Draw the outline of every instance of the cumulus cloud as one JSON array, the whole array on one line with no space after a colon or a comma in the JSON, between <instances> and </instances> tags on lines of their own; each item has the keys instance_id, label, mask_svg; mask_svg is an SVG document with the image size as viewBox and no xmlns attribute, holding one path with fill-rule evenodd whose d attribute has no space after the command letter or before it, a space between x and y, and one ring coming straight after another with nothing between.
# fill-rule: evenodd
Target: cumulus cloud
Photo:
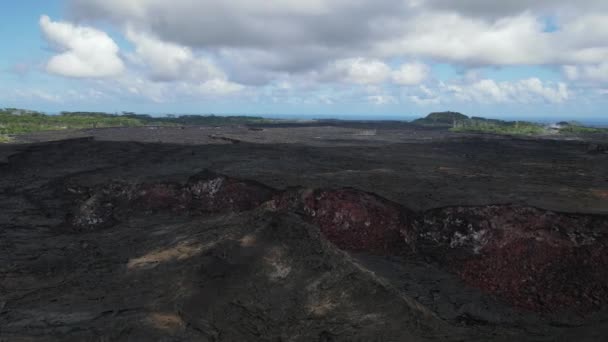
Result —
<instances>
[{"instance_id":1,"label":"cumulus cloud","mask_svg":"<svg viewBox=\"0 0 608 342\"><path fill-rule=\"evenodd\" d=\"M603 0L583 0L575 2L568 0L536 0L532 1L528 0L494 1L480 0L462 0L458 1L448 0L422 0L418 4L435 10L462 13L473 16L492 18L516 15L531 11L543 13L577 12L581 11L584 12L608 9L608 4Z\"/></svg>"},{"instance_id":2,"label":"cumulus cloud","mask_svg":"<svg viewBox=\"0 0 608 342\"><path fill-rule=\"evenodd\" d=\"M48 72L67 77L86 78L107 77L117 75L124 71L124 64L118 54L120 49L116 44L105 32L89 27L78 26L65 22L53 22L47 15L40 17L40 26L45 37L59 53L51 58L46 67Z\"/></svg>"},{"instance_id":3,"label":"cumulus cloud","mask_svg":"<svg viewBox=\"0 0 608 342\"><path fill-rule=\"evenodd\" d=\"M543 83L539 78L530 78L521 80L509 82L499 82L489 79L483 79L467 84L456 84L444 85L444 88L450 93L454 95L456 99L464 101L472 101L482 103L529 103L538 102L561 103L569 99L570 95L570 91L565 83L550 84Z\"/></svg>"},{"instance_id":4,"label":"cumulus cloud","mask_svg":"<svg viewBox=\"0 0 608 342\"><path fill-rule=\"evenodd\" d=\"M372 38L382 28L370 26L381 24L381 18L392 13L404 13L408 1L380 0L371 1L365 0L318 0L302 1L298 0L266 1L236 0L219 1L211 0L176 0L169 2L161 0L71 0L72 8L78 18L104 18L120 23L127 22L137 27L157 33L163 40L174 41L188 46L253 47L290 46L343 44L344 40L355 44Z\"/></svg>"},{"instance_id":5,"label":"cumulus cloud","mask_svg":"<svg viewBox=\"0 0 608 342\"><path fill-rule=\"evenodd\" d=\"M239 92L245 88L243 85L229 81L227 75L208 57L195 54L191 48L174 43L163 41L153 35L127 28L126 37L135 47L135 52L129 55L131 61L143 69L145 78L138 76L123 79L119 82L132 94L150 99L155 102L164 102L177 98L179 94L186 96L205 96L209 97L216 96L225 96ZM132 78L135 82L128 79Z\"/></svg>"},{"instance_id":6,"label":"cumulus cloud","mask_svg":"<svg viewBox=\"0 0 608 342\"><path fill-rule=\"evenodd\" d=\"M420 63L407 63L401 65L399 69L393 72L392 76L393 80L396 84L403 85L416 85L421 83L426 80L430 73L430 69L427 65Z\"/></svg>"},{"instance_id":7,"label":"cumulus cloud","mask_svg":"<svg viewBox=\"0 0 608 342\"><path fill-rule=\"evenodd\" d=\"M339 60L331 63L319 76L318 80L327 82L338 81L361 85L373 85L385 83L406 86L417 85L425 81L428 77L430 73L430 67L425 64L417 62L401 64L397 69L394 69L386 63L378 59L353 58Z\"/></svg>"},{"instance_id":8,"label":"cumulus cloud","mask_svg":"<svg viewBox=\"0 0 608 342\"><path fill-rule=\"evenodd\" d=\"M572 87L584 82L606 87L608 78L608 2L601 0L572 1L554 0L489 2L485 0L308 0L273 0L265 1L243 0L68 0L72 21L84 23L109 23L124 33L133 48L126 61L139 72L135 77L144 83L124 85L131 93L146 94L163 101L179 92L192 96L226 96L245 92L255 98L283 99L301 94L297 103L305 103L305 98L334 103L349 97L378 104L390 104L403 100L419 105L437 105L453 100L487 103L562 103L573 98ZM104 32L66 23L54 23L47 19L47 25L63 25L69 28L60 31L90 30L96 34L61 34L70 37L106 37L112 44L105 43L110 58L91 59L82 44L70 43L71 39L48 39L61 49L56 62L49 62L49 71L62 75L87 74L81 70L93 70L104 75L113 74L94 63L114 61L114 75L124 68L116 46ZM545 82L532 73L522 80L500 82L484 77L467 77L438 84L430 66L435 63L448 63L469 76L468 70L497 66L535 66L562 69L564 79L570 83ZM383 88L383 92L367 93L367 87ZM291 84L289 89L280 88L282 80Z\"/></svg>"},{"instance_id":9,"label":"cumulus cloud","mask_svg":"<svg viewBox=\"0 0 608 342\"><path fill-rule=\"evenodd\" d=\"M245 86L222 79L212 79L202 82L176 81L174 82L160 82L154 81L143 75L133 72L129 72L117 78L98 81L95 85L104 93L113 98L124 100L136 100L146 102L152 102L161 104L174 103L186 100L208 100L235 95L239 95L247 89Z\"/></svg>"},{"instance_id":10,"label":"cumulus cloud","mask_svg":"<svg viewBox=\"0 0 608 342\"><path fill-rule=\"evenodd\" d=\"M155 0L110 1L106 0L71 0L72 7L78 18L105 19L155 33L161 39L192 47L214 50L230 50L233 55L246 51L263 58L253 58L252 64L257 67L287 71L311 69L335 60L354 58L428 57L470 65L483 65L597 63L608 58L608 5L603 1L582 1L573 6L571 2L542 0L533 2L521 0L497 3L478 0L457 1L437 0L353 0L275 1L228 0L220 2L212 0L175 0L170 2ZM558 30L547 30L547 16L554 18Z\"/></svg>"},{"instance_id":11,"label":"cumulus cloud","mask_svg":"<svg viewBox=\"0 0 608 342\"><path fill-rule=\"evenodd\" d=\"M390 56L397 55L412 55L430 57L441 60L453 61L471 65L541 64L550 62L555 51L551 51L550 44L542 32L541 24L533 16L526 14L516 17L504 18L494 22L488 22L481 19L473 19L454 14L429 13L425 15L416 17L404 24L403 29L405 33L399 37L378 43L378 49L382 54Z\"/></svg>"},{"instance_id":12,"label":"cumulus cloud","mask_svg":"<svg viewBox=\"0 0 608 342\"><path fill-rule=\"evenodd\" d=\"M408 91L404 94L407 100L415 104L420 106L435 105L440 104L442 101L438 92L438 91L431 89L427 86L423 85L418 86L420 87Z\"/></svg>"},{"instance_id":13,"label":"cumulus cloud","mask_svg":"<svg viewBox=\"0 0 608 342\"><path fill-rule=\"evenodd\" d=\"M210 59L202 57L196 57L190 48L173 43L162 41L154 37L144 33L134 31L129 29L126 34L127 38L135 45L135 54L132 56L134 61L144 65L150 69L150 79L157 81L196 80L204 81L217 78L225 78L225 75Z\"/></svg>"},{"instance_id":14,"label":"cumulus cloud","mask_svg":"<svg viewBox=\"0 0 608 342\"><path fill-rule=\"evenodd\" d=\"M368 101L376 105L382 105L397 104L398 102L397 98L394 97L390 95L384 95L380 94L382 95L372 95L368 96Z\"/></svg>"},{"instance_id":15,"label":"cumulus cloud","mask_svg":"<svg viewBox=\"0 0 608 342\"><path fill-rule=\"evenodd\" d=\"M382 83L387 80L391 73L391 68L383 62L378 60L370 60L362 58L352 58L337 61L331 65L329 70L327 72L330 76L350 82L358 84L377 84Z\"/></svg>"},{"instance_id":16,"label":"cumulus cloud","mask_svg":"<svg viewBox=\"0 0 608 342\"><path fill-rule=\"evenodd\" d=\"M564 72L567 78L572 81L579 81L587 83L608 83L608 62L604 62L596 65L585 65L581 66L573 65L567 65L563 67Z\"/></svg>"},{"instance_id":17,"label":"cumulus cloud","mask_svg":"<svg viewBox=\"0 0 608 342\"><path fill-rule=\"evenodd\" d=\"M71 0L71 7L76 19L84 20L107 20L122 26L130 26L142 31L151 32L163 40L221 55L224 63L249 76L247 80L254 83L265 79L264 74L282 72L294 73L318 70L335 61L360 57L374 59L372 46L377 41L398 36L399 32L387 30L385 25L398 14L400 21L407 17L408 1L380 0L359 0L267 1L233 0L222 1L208 0L175 0L170 2L155 0L142 1L138 0L125 1ZM260 76L259 70L266 71Z\"/></svg>"},{"instance_id":18,"label":"cumulus cloud","mask_svg":"<svg viewBox=\"0 0 608 342\"><path fill-rule=\"evenodd\" d=\"M199 85L198 89L202 94L207 95L226 95L238 92L244 89L244 86L221 79L214 79L205 82Z\"/></svg>"}]
</instances>

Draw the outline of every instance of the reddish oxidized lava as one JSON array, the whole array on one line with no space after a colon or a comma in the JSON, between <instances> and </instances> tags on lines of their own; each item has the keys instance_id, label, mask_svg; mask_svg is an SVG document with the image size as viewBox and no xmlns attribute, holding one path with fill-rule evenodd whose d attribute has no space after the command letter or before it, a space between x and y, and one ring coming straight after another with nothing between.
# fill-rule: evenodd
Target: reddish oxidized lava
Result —
<instances>
[{"instance_id":1,"label":"reddish oxidized lava","mask_svg":"<svg viewBox=\"0 0 608 342\"><path fill-rule=\"evenodd\" d=\"M198 212L237 212L255 209L272 198L276 191L273 189L262 184L252 181L246 181L220 175L206 171L191 178L186 186L185 192L191 197L191 210Z\"/></svg>"},{"instance_id":2,"label":"reddish oxidized lava","mask_svg":"<svg viewBox=\"0 0 608 342\"><path fill-rule=\"evenodd\" d=\"M131 184L114 183L100 188L83 191L87 193L72 212L67 223L77 231L104 228L112 225L118 221L116 217L136 209L147 211L169 210L176 212L208 213L237 212L254 209L270 199L276 191L256 182L244 181L206 171L190 178L186 184L161 182L157 183Z\"/></svg>"},{"instance_id":3,"label":"reddish oxidized lava","mask_svg":"<svg viewBox=\"0 0 608 342\"><path fill-rule=\"evenodd\" d=\"M372 194L353 189L319 190L309 190L297 189L285 192L275 198L271 206L275 208L293 210L301 213L320 228L325 237L341 249L352 251L365 251L382 254L401 254L413 248L414 237L411 220L413 216L411 212L394 203Z\"/></svg>"},{"instance_id":4,"label":"reddish oxidized lava","mask_svg":"<svg viewBox=\"0 0 608 342\"><path fill-rule=\"evenodd\" d=\"M210 172L204 172L190 178L187 183L114 184L98 189L79 191L86 194L69 219L71 226L79 230L104 228L112 225L123 215L131 210L169 210L174 212L197 213L237 212L254 209L265 203L266 207L273 210L285 210L299 213L318 226L327 239L343 250L362 251L385 255L402 254L413 251L435 259L458 275L468 284L504 298L517 307L543 312L562 309L573 309L585 312L598 309L608 303L608 221L604 216L565 214L528 207L504 205L500 206L454 207L430 210L418 215L399 205L375 195L354 189L330 189L326 190L292 189L279 192L256 182L240 180Z\"/></svg>"},{"instance_id":5,"label":"reddish oxidized lava","mask_svg":"<svg viewBox=\"0 0 608 342\"><path fill-rule=\"evenodd\" d=\"M606 303L608 275L606 271L608 264L605 256L608 252L604 245L595 245L585 248L561 245L552 245L531 239L512 240L500 248L484 252L479 257L464 261L456 271L468 284L504 298L515 306L538 312L574 309L581 312L586 312L598 309Z\"/></svg>"},{"instance_id":6,"label":"reddish oxidized lava","mask_svg":"<svg viewBox=\"0 0 608 342\"><path fill-rule=\"evenodd\" d=\"M597 309L606 303L608 296L608 254L606 234L608 230L608 219L599 216L566 214L519 206L486 206L482 207L455 207L427 211L419 224L419 247L447 265L469 284L505 298L515 306L536 311L550 311L562 309L575 309L581 311Z\"/></svg>"},{"instance_id":7,"label":"reddish oxidized lava","mask_svg":"<svg viewBox=\"0 0 608 342\"><path fill-rule=\"evenodd\" d=\"M163 209L182 210L187 208L189 204L189 198L188 194L184 193L183 188L180 184L172 183L157 183L153 184L143 184L134 188L134 194L128 197L134 197L130 202L138 207L148 210L159 210Z\"/></svg>"}]
</instances>

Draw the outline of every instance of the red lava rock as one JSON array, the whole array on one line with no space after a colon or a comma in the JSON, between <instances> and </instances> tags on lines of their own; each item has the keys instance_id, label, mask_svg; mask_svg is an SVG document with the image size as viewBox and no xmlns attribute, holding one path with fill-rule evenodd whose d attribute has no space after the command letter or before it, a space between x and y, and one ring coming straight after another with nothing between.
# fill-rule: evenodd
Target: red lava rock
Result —
<instances>
[{"instance_id":1,"label":"red lava rock","mask_svg":"<svg viewBox=\"0 0 608 342\"><path fill-rule=\"evenodd\" d=\"M133 202L137 205L149 210L174 209L172 210L185 209L189 202L189 198L188 194L184 193L182 186L178 184L157 183L155 184L147 184L139 186L137 190L137 196Z\"/></svg>"},{"instance_id":2,"label":"red lava rock","mask_svg":"<svg viewBox=\"0 0 608 342\"><path fill-rule=\"evenodd\" d=\"M221 212L232 211L236 212L250 210L257 208L265 202L271 199L275 192L275 190L260 183L249 181L243 181L206 171L191 178L186 187L188 192L192 198L191 207L193 211L204 212Z\"/></svg>"},{"instance_id":3,"label":"red lava rock","mask_svg":"<svg viewBox=\"0 0 608 342\"><path fill-rule=\"evenodd\" d=\"M510 242L502 247L486 253L479 257L463 262L457 273L469 284L502 297L518 307L539 312L548 312L563 309L574 309L583 313L598 309L606 303L608 275L606 271L608 264L604 258L608 250L603 246L591 246L584 248L560 245L554 246L532 239L523 239Z\"/></svg>"},{"instance_id":4,"label":"red lava rock","mask_svg":"<svg viewBox=\"0 0 608 342\"><path fill-rule=\"evenodd\" d=\"M428 211L418 224L419 240L418 248L440 260L456 273L468 284L499 296L518 307L539 312L545 312L563 309L572 309L584 312L595 310L608 303L608 240L606 236L608 229L608 220L599 216L558 213L528 207L512 206L486 206L482 207L462 207L446 208Z\"/></svg>"},{"instance_id":5,"label":"red lava rock","mask_svg":"<svg viewBox=\"0 0 608 342\"><path fill-rule=\"evenodd\" d=\"M231 212L239 212L253 209L272 198L274 190L259 183L250 181L244 181L206 171L191 177L187 184L171 183L124 184L116 183L95 189L79 190L87 196L77 201L74 211L68 218L68 225L77 231L106 228L111 226L118 222L116 218L117 212L122 212L138 209L148 211L154 211L169 210L179 212L208 213Z\"/></svg>"},{"instance_id":6,"label":"red lava rock","mask_svg":"<svg viewBox=\"0 0 608 342\"><path fill-rule=\"evenodd\" d=\"M414 236L411 221L413 214L396 204L372 194L353 189L319 190L292 189L276 197L270 206L279 209L294 210L303 214L313 223L319 226L325 237L341 249L352 251L364 251L382 254L402 254L408 247L413 248L414 242Z\"/></svg>"},{"instance_id":7,"label":"red lava rock","mask_svg":"<svg viewBox=\"0 0 608 342\"><path fill-rule=\"evenodd\" d=\"M339 248L350 251L389 255L403 254L414 251L424 256L433 258L458 275L468 284L501 297L517 307L540 312L568 309L589 312L608 304L608 218L601 216L559 213L528 207L505 205L473 207L453 207L430 210L418 215L397 204L373 194L349 188L317 190L296 188L278 192L257 182L241 180L206 171L190 178L186 184L162 183L132 185L114 184L95 190L79 190L75 192L88 195L79 202L68 222L79 231L108 227L117 222L115 210L128 210L132 208L148 210L168 210L197 213L238 212L254 209L264 204L270 209L297 212L318 226L325 237Z\"/></svg>"}]
</instances>

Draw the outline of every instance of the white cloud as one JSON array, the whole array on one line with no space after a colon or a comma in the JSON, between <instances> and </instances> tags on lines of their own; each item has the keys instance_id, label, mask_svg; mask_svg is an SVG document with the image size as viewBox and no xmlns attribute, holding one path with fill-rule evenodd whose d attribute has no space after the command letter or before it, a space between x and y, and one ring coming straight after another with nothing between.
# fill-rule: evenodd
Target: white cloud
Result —
<instances>
[{"instance_id":1,"label":"white cloud","mask_svg":"<svg viewBox=\"0 0 608 342\"><path fill-rule=\"evenodd\" d=\"M170 2L158 0L133 0L129 1L107 0L71 0L72 8L77 17L87 19L106 19L153 33L163 40L194 48L219 51L229 50L232 55L252 56L251 67L292 72L317 68L333 61L362 57L370 60L396 57L403 58L432 58L469 65L572 64L598 63L608 58L608 6L605 1L593 0L576 2L576 6L566 0L514 1L498 4L480 0L455 1L441 0L354 0L276 1L226 0L220 2L213 0L174 0ZM552 18L554 29L547 30L547 18Z\"/></svg>"},{"instance_id":2,"label":"white cloud","mask_svg":"<svg viewBox=\"0 0 608 342\"><path fill-rule=\"evenodd\" d=\"M338 81L361 85L375 85L385 83L392 83L400 85L418 85L425 81L428 77L431 69L425 64L416 62L412 63L407 63L400 65L396 71L383 61L375 59L358 58L342 59L329 64L329 65L319 76L318 80L324 82L329 82Z\"/></svg>"},{"instance_id":3,"label":"white cloud","mask_svg":"<svg viewBox=\"0 0 608 342\"><path fill-rule=\"evenodd\" d=\"M348 82L365 85L368 84L377 84L385 82L389 77L391 73L391 68L383 62L378 60L372 60L361 58L351 58L349 59L345 59L334 62L330 67L328 74Z\"/></svg>"},{"instance_id":4,"label":"white cloud","mask_svg":"<svg viewBox=\"0 0 608 342\"><path fill-rule=\"evenodd\" d=\"M424 85L420 85L420 86L413 90L409 90L404 94L409 101L419 106L436 105L441 103L441 99L437 92Z\"/></svg>"},{"instance_id":5,"label":"white cloud","mask_svg":"<svg viewBox=\"0 0 608 342\"><path fill-rule=\"evenodd\" d=\"M382 105L397 104L398 100L394 97L390 95L371 95L369 96L368 97L368 101L376 105Z\"/></svg>"},{"instance_id":6,"label":"white cloud","mask_svg":"<svg viewBox=\"0 0 608 342\"><path fill-rule=\"evenodd\" d=\"M104 32L93 28L78 26L64 22L53 22L47 15L40 17L40 26L45 37L60 53L50 59L46 67L48 72L67 77L82 78L91 78L115 76L123 72L124 64L118 55L119 49L115 42Z\"/></svg>"},{"instance_id":7,"label":"white cloud","mask_svg":"<svg viewBox=\"0 0 608 342\"><path fill-rule=\"evenodd\" d=\"M581 65L583 66L569 65L563 67L565 75L569 80L574 81L578 81L592 83L608 83L608 62L598 64L594 65Z\"/></svg>"},{"instance_id":8,"label":"white cloud","mask_svg":"<svg viewBox=\"0 0 608 342\"><path fill-rule=\"evenodd\" d=\"M455 12L489 19L520 14L524 12L553 13L576 13L608 9L608 4L603 0L580 0L576 2L569 0L517 0L503 1L471 0L453 1L455 0L421 0L419 4L427 8L431 8L438 11Z\"/></svg>"},{"instance_id":9,"label":"white cloud","mask_svg":"<svg viewBox=\"0 0 608 342\"><path fill-rule=\"evenodd\" d=\"M202 94L207 95L219 95L219 96L231 94L239 92L243 90L244 86L224 80L220 79L214 79L205 82L201 84L198 88Z\"/></svg>"},{"instance_id":10,"label":"white cloud","mask_svg":"<svg viewBox=\"0 0 608 342\"><path fill-rule=\"evenodd\" d=\"M421 56L473 65L545 64L553 62L553 56L560 56L559 52L552 50L551 34L542 32L542 23L534 16L528 14L491 21L466 17L458 14L446 13L426 13L423 15L417 16L404 23L401 29L403 33L400 37L379 42L377 48L381 53L388 56L399 55L408 55Z\"/></svg>"},{"instance_id":11,"label":"white cloud","mask_svg":"<svg viewBox=\"0 0 608 342\"><path fill-rule=\"evenodd\" d=\"M345 103L360 101L382 104L400 101L422 105L433 105L461 101L493 104L546 102L558 105L573 98L577 87L582 84L605 89L608 82L608 2L599 0L573 2L565 0L516 0L498 3L481 0L452 1L448 0L268 0L197 0L68 0L73 21L81 23L101 23L113 25L133 44L133 50L126 53L129 70L113 80L124 93L161 102L176 101L183 97L202 98L221 96L238 96L265 101ZM62 52L49 63L49 72L78 77L95 72L104 76L120 74L123 68L116 45L103 31L66 23L55 23L43 17L40 27L50 26L70 38L53 39L46 35ZM527 78L511 81L497 81L482 75L491 66L526 66ZM533 67L563 68L564 79L571 84L544 81L536 76ZM447 63L462 76L431 75L430 64ZM92 35L106 37L105 51L88 54L92 40ZM113 61L115 66L112 73L99 64ZM446 84L437 83L435 78L443 76ZM406 61L401 65L395 65L395 61ZM367 91L376 86L377 92Z\"/></svg>"},{"instance_id":12,"label":"white cloud","mask_svg":"<svg viewBox=\"0 0 608 342\"><path fill-rule=\"evenodd\" d=\"M456 84L444 85L443 87L458 100L465 101L472 101L480 103L530 103L539 102L562 103L568 100L571 96L570 92L567 85L563 83L551 84L543 83L539 78L531 78L509 82L499 82L489 79L484 79L468 84Z\"/></svg>"},{"instance_id":13,"label":"white cloud","mask_svg":"<svg viewBox=\"0 0 608 342\"><path fill-rule=\"evenodd\" d=\"M144 75L124 78L119 81L131 94L152 100L159 103L175 100L181 97L208 97L227 96L241 91L245 89L243 85L229 81L226 74L208 57L196 55L191 48L174 43L163 41L149 34L128 28L125 36L135 45L135 52L129 55L131 62L143 68Z\"/></svg>"},{"instance_id":14,"label":"white cloud","mask_svg":"<svg viewBox=\"0 0 608 342\"><path fill-rule=\"evenodd\" d=\"M421 83L426 80L430 72L430 68L426 65L421 63L411 63L407 64L402 64L399 69L393 72L392 76L394 83L401 85L416 85Z\"/></svg>"},{"instance_id":15,"label":"white cloud","mask_svg":"<svg viewBox=\"0 0 608 342\"><path fill-rule=\"evenodd\" d=\"M190 48L173 43L168 42L164 42L150 35L128 29L126 35L129 40L135 45L135 55L132 56L133 61L143 64L150 68L150 76L152 80L160 81L193 80L205 81L210 79L225 78L225 74L209 59L201 57L196 57Z\"/></svg>"},{"instance_id":16,"label":"white cloud","mask_svg":"<svg viewBox=\"0 0 608 342\"><path fill-rule=\"evenodd\" d=\"M173 82L159 82L151 80L144 76L132 72L114 79L106 79L96 82L96 86L106 94L111 94L111 97L122 99L136 100L144 102L150 101L163 104L176 103L185 100L204 100L239 95L246 90L245 86L222 79L212 79L202 82L175 81Z\"/></svg>"},{"instance_id":17,"label":"white cloud","mask_svg":"<svg viewBox=\"0 0 608 342\"><path fill-rule=\"evenodd\" d=\"M63 98L61 95L44 90L36 89L16 89L12 92L11 97L19 99L28 100L41 100L47 102L55 103L59 103L63 102Z\"/></svg>"},{"instance_id":18,"label":"white cloud","mask_svg":"<svg viewBox=\"0 0 608 342\"><path fill-rule=\"evenodd\" d=\"M26 101L30 102L35 101L44 102L52 104L76 103L88 103L106 100L108 98L106 94L98 90L88 86L85 86L78 90L72 89L64 89L58 88L42 89L31 86L26 88L18 88L6 91L9 99L19 101Z\"/></svg>"}]
</instances>

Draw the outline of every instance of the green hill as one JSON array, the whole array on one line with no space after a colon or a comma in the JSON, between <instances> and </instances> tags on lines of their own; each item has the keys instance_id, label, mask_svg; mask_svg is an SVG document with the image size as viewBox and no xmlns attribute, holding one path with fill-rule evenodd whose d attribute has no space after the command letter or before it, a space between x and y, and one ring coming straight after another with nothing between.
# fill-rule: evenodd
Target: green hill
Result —
<instances>
[{"instance_id":1,"label":"green hill","mask_svg":"<svg viewBox=\"0 0 608 342\"><path fill-rule=\"evenodd\" d=\"M454 132L492 133L497 134L530 135L547 133L543 125L535 123L523 121L507 121L495 119L489 119L481 117L469 117L461 113L448 111L446 112L440 112L432 113L423 118L413 121L414 124L429 127L439 127L448 128Z\"/></svg>"},{"instance_id":2,"label":"green hill","mask_svg":"<svg viewBox=\"0 0 608 342\"><path fill-rule=\"evenodd\" d=\"M447 111L445 112L439 112L431 113L424 118L418 119L413 121L413 123L418 125L425 126L448 127L453 127L457 122L464 121L469 119L469 117L463 114L456 112Z\"/></svg>"},{"instance_id":3,"label":"green hill","mask_svg":"<svg viewBox=\"0 0 608 342\"><path fill-rule=\"evenodd\" d=\"M499 134L522 135L534 135L548 133L544 125L536 123L524 121L506 121L494 119L488 119L480 117L473 117L470 119L456 122L454 126L450 130L454 132L466 132L489 133Z\"/></svg>"}]
</instances>

